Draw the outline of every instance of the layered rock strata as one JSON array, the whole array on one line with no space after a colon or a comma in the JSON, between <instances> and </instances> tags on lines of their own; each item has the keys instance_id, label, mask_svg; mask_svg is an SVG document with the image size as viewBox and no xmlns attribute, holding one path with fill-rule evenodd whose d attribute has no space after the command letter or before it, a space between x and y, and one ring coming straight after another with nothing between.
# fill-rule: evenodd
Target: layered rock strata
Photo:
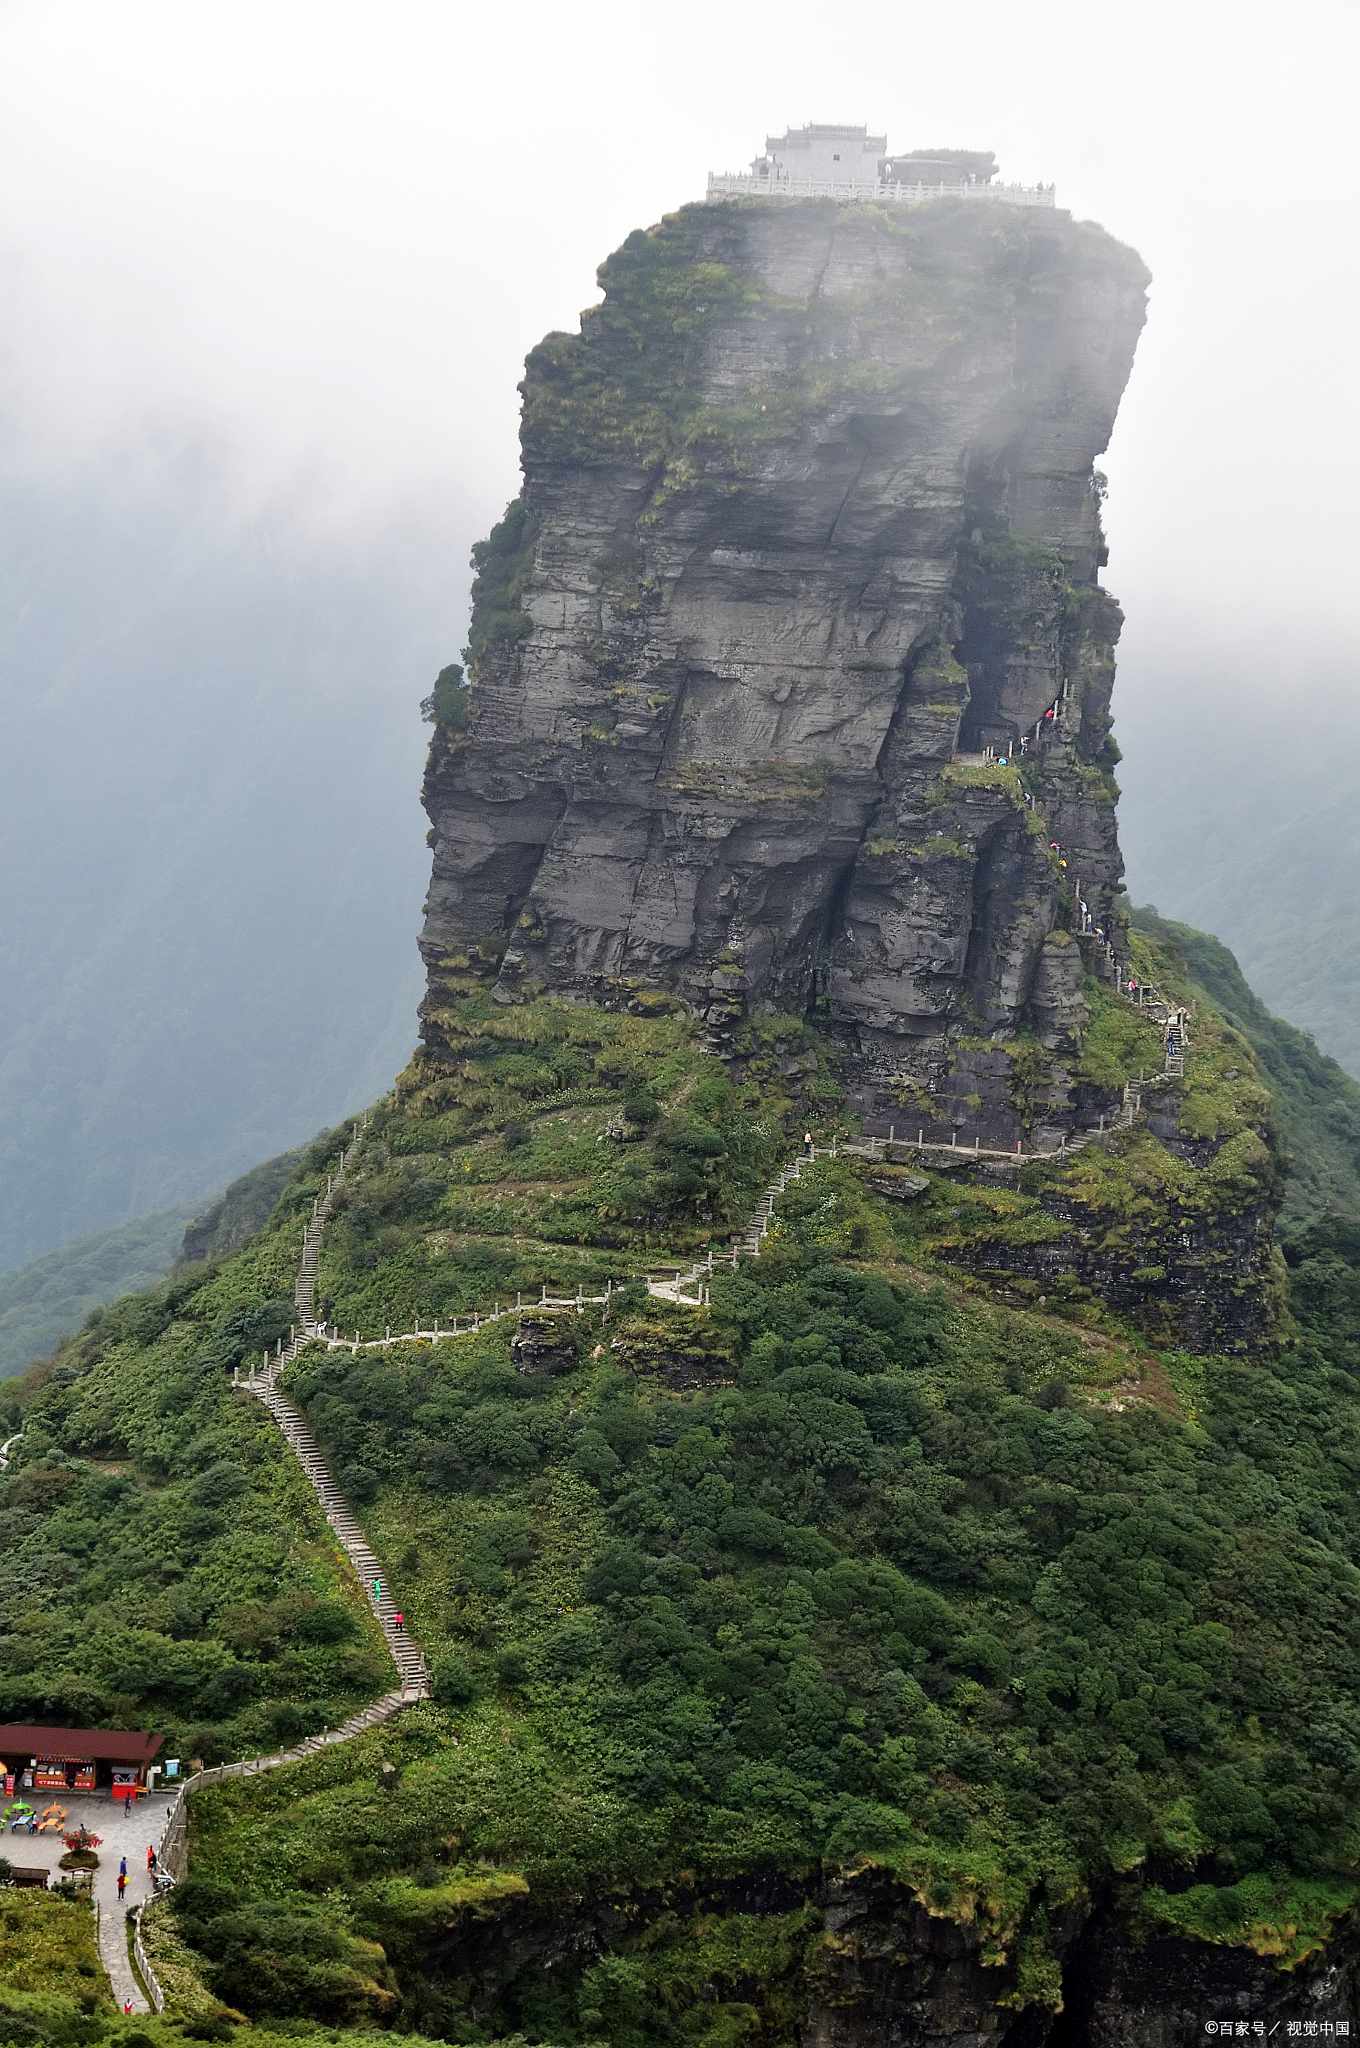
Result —
<instances>
[{"instance_id":1,"label":"layered rock strata","mask_svg":"<svg viewBox=\"0 0 1360 2048\"><path fill-rule=\"evenodd\" d=\"M501 999L547 990L603 1003L678 996L721 1037L753 1012L818 1010L850 1038L866 1081L946 1086L960 1040L1005 1040L1027 1025L1060 1054L1080 1027L1082 964L1109 972L1104 950L1063 943L1081 897L1112 932L1120 877L1109 703L1120 611L1097 581L1103 550L1094 460L1107 443L1144 315L1146 272L1133 252L1070 216L943 200L906 212L819 202L692 207L628 241L602 268L603 304L532 352L523 388L523 493L477 556L469 694L446 692L426 776L434 855L423 950L429 973L424 1035L438 1052L442 1004L469 970L494 974Z\"/></svg>"}]
</instances>

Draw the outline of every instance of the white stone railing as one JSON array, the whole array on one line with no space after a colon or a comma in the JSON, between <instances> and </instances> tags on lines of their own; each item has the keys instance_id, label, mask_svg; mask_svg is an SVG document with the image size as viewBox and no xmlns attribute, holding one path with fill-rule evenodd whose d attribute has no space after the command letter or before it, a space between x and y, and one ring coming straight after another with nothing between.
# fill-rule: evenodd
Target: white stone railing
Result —
<instances>
[{"instance_id":1,"label":"white stone railing","mask_svg":"<svg viewBox=\"0 0 1360 2048\"><path fill-rule=\"evenodd\" d=\"M706 201L713 204L727 198L746 197L793 200L829 198L842 202L914 206L940 199L986 200L1009 205L1052 209L1056 206L1055 186L1024 187L1017 185L968 184L842 183L809 179L763 178L748 174L708 174Z\"/></svg>"},{"instance_id":2,"label":"white stone railing","mask_svg":"<svg viewBox=\"0 0 1360 2048\"><path fill-rule=\"evenodd\" d=\"M141 1926L141 1908L137 1908L132 1918L134 1932L133 1949L133 1958L151 2007L157 2014L163 2014L165 2007L165 1994L145 1949Z\"/></svg>"}]
</instances>

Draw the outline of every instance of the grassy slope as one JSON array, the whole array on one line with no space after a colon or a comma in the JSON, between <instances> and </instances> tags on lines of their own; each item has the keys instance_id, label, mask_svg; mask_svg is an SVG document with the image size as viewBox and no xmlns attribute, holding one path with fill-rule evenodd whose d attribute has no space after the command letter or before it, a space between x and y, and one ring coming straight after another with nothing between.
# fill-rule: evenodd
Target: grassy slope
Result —
<instances>
[{"instance_id":1,"label":"grassy slope","mask_svg":"<svg viewBox=\"0 0 1360 2048\"><path fill-rule=\"evenodd\" d=\"M222 2001L254 2018L394 2019L452 2039L632 2043L793 2039L809 1979L835 1964L813 1896L821 1869L874 1863L939 1914L979 1922L1002 1989L1053 1995L1043 1912L1122 1870L1150 1918L1290 1957L1307 1951L1356 1894L1360 1668L1354 1651L1360 1403L1330 1334L1336 1288L1356 1284L1344 1245L1316 1243L1294 1269L1300 1331L1247 1361L1158 1354L1134 1331L1006 1309L927 1266L977 1194L937 1177L918 1206L885 1200L843 1161L792 1189L760 1263L715 1283L711 1317L662 1308L631 1287L568 1325L561 1373L515 1372L506 1329L362 1359L304 1353L292 1377L334 1464L358 1480L366 1524L437 1669L438 1700L340 1754L196 1798L194 1873L161 1937L178 1948L185 2009ZM367 1324L469 1306L517 1286L636 1271L652 1246L722 1237L781 1148L779 1054L804 1050L799 1027L771 1022L743 1101L671 1016L623 1019L546 1003L504 1013L474 994L456 1005L457 1071L415 1066L375 1115L322 1269L339 1320ZM224 1392L236 1311L284 1293L323 1147L292 1183L271 1230L190 1293L125 1304L26 1399L34 1419L12 1487L56 1487L27 1524L24 1558L65 1558L35 1599L14 1601L0 1659L53 1634L40 1617L83 1582L78 1523L109 1527L105 1479L134 1487L144 1525L113 1496L118 1523L180 1532L197 1474L234 1464L279 1571L301 1584L324 1563L304 1491L269 1455L260 1417ZM249 1748L258 1715L305 1711L319 1690L260 1583L250 1590L273 1618L252 1636L209 1599L176 1637L183 1662L231 1657L263 1688L216 1739ZM1261 1109L1244 1048L1202 1017L1191 1113L1252 1130ZM642 1898L604 1944L549 1972L538 1966L525 1915L572 1925L590 1900ZM1092 1032L1091 1061L1136 1070L1148 1051L1114 1011ZM233 1557L234 1524L159 1599ZM178 1698L162 1675L132 1710L154 1720ZM784 1887L758 1905L748 1880L778 1870ZM317 1590L363 1613L342 1575Z\"/></svg>"},{"instance_id":2,"label":"grassy slope","mask_svg":"<svg viewBox=\"0 0 1360 2048\"><path fill-rule=\"evenodd\" d=\"M754 1996L770 2039L786 2039L826 1935L798 1888L822 1864L877 1862L940 1913L981 1920L994 1959L1021 1957L1022 1990L1039 1996L1052 1984L1034 1890L1056 1905L1113 1870L1145 1872L1144 1906L1219 1938L1301 1953L1353 1894L1353 1808L1335 1735L1355 1719L1353 1474L1360 1457L1360 1409L1311 1347L1260 1362L1176 1361L908 1279L894 1209L866 1192L854 1167L825 1165L799 1189L760 1267L717 1287L705 1362L693 1318L622 1299L607 1323L581 1318L576 1372L529 1383L508 1369L503 1336L392 1354L387 1367L301 1361L295 1383L338 1461L357 1434L380 1479L368 1519L434 1659L445 1704L408 1717L380 1746L404 1773L395 1793L378 1787L378 1751L206 1795L196 1804L196 1883L182 1901L208 1954L222 1904L248 1890L288 1912L324 1894L393 1959L408 2009L426 2029L473 2041L498 2025L562 2040L719 2040ZM572 1920L584 1899L695 1884L701 1896L622 1936L610 1963L548 1974L495 1957L457 1979L448 1956L499 1913L510 1953L521 1900ZM764 1868L793 1878L785 1913L721 1910L722 1887ZM219 1993L250 2000L249 1978L219 1969Z\"/></svg>"},{"instance_id":3,"label":"grassy slope","mask_svg":"<svg viewBox=\"0 0 1360 2048\"><path fill-rule=\"evenodd\" d=\"M61 1967L43 1974L37 1989L31 1991L7 1975L0 1980L0 2048L95 2048L105 2042L109 2048L183 2048L185 2038L221 2042L233 2038L232 2024L201 2018L184 2023L150 2014L124 2017L107 1996L107 1980L95 1964L93 1981L76 1992L71 1972ZM256 2028L250 2035L252 2048L295 2048L299 2040L314 2048L329 2048L339 2037L333 2028L302 2026L293 2022L285 2029ZM345 2048L376 2048L391 2041L389 2034L355 2028L344 2033ZM27 1919L27 1900L19 1902L16 1917ZM423 2048L418 2036L407 2035L413 2048ZM502 2048L526 2048L526 2044L509 2041ZM0 1913L11 1910L9 1901Z\"/></svg>"},{"instance_id":4,"label":"grassy slope","mask_svg":"<svg viewBox=\"0 0 1360 2048\"><path fill-rule=\"evenodd\" d=\"M774 1048L803 1045L804 1028L792 1020L768 1019L752 1037L754 1060L747 1083L734 1089L720 1062L697 1051L688 1018L664 997L659 1016L612 1014L549 1003L508 1011L476 992L441 1012L441 1028L457 1062L452 1069L417 1059L371 1122L369 1137L327 1232L317 1283L318 1300L337 1327L371 1336L514 1298L627 1276L669 1252L689 1256L738 1230L784 1146L781 1119L791 1100Z\"/></svg>"},{"instance_id":5,"label":"grassy slope","mask_svg":"<svg viewBox=\"0 0 1360 2048\"><path fill-rule=\"evenodd\" d=\"M1248 985L1233 954L1215 938L1143 910L1134 913L1135 928L1178 950L1192 979L1252 1047L1273 1100L1274 1113L1291 1156L1291 1174L1281 1218L1287 1231L1307 1224L1329 1210L1360 1217L1360 1086L1330 1057L1320 1052L1311 1035L1272 1015Z\"/></svg>"},{"instance_id":6,"label":"grassy slope","mask_svg":"<svg viewBox=\"0 0 1360 2048\"><path fill-rule=\"evenodd\" d=\"M99 1959L94 1917L89 1902L48 1892L10 1890L0 1896L0 1985L6 1991L45 1997L65 1997L84 2014L110 2016L114 2009L110 1986ZM4 2007L0 2002L0 2041L4 2040Z\"/></svg>"},{"instance_id":7,"label":"grassy slope","mask_svg":"<svg viewBox=\"0 0 1360 2048\"><path fill-rule=\"evenodd\" d=\"M1250 1048L1204 997L1177 948L1141 931L1130 934L1129 955L1136 972L1176 1001L1200 1001L1182 1085L1149 1092L1145 1108L1174 1099L1179 1131L1173 1140L1146 1115L1131 1131L1114 1133L1063 1162L1029 1167L1001 1182L948 1185L913 1208L907 1223L912 1260L940 1272L962 1263L1003 1288L1011 1301L1040 1299L1080 1325L1116 1333L1123 1325L1106 1300L1114 1274L1132 1279L1146 1298L1136 1317L1143 1334L1173 1348L1180 1341L1177 1299L1161 1288L1164 1257L1178 1257L1176 1242L1188 1226L1207 1244L1218 1229L1244 1214L1261 1216L1260 1256L1248 1285L1268 1319L1275 1311L1280 1276L1270 1255L1269 1216L1282 1188L1281 1159L1271 1097ZM1075 1077L1113 1117L1125 1080L1158 1073L1164 1064L1164 1031L1120 997L1089 976L1085 988L1090 1017ZM1072 1269L1044 1280L1017 1276L1008 1259L1065 1241L1095 1256L1105 1280ZM1034 1048L1021 1040L1011 1045L1017 1091L1023 1091ZM1222 1309L1236 1305L1232 1288L1217 1282Z\"/></svg>"},{"instance_id":8,"label":"grassy slope","mask_svg":"<svg viewBox=\"0 0 1360 2048\"><path fill-rule=\"evenodd\" d=\"M88 1235L0 1277L0 1380L22 1372L34 1360L49 1352L93 1311L121 1295L146 1289L167 1273L179 1253L183 1232L195 1214L194 1205L184 1205Z\"/></svg>"}]
</instances>

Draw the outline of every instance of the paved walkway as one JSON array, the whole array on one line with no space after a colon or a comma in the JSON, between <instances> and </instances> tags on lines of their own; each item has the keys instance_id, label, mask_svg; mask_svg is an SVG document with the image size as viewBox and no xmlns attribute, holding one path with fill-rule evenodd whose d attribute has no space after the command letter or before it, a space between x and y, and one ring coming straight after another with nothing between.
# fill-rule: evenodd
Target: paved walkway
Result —
<instances>
[{"instance_id":1,"label":"paved walkway","mask_svg":"<svg viewBox=\"0 0 1360 2048\"><path fill-rule=\"evenodd\" d=\"M130 2000L134 2012L145 2013L150 2009L135 1981L128 1958L127 1909L156 1895L147 1870L147 1848L161 1843L174 1797L160 1793L134 1802L130 1816L125 1817L122 1801L114 1803L105 1794L29 1794L40 1810L51 1801L66 1806L68 1831L83 1824L100 1839L93 1891L99 1914L99 1945L101 1958L120 2008ZM62 1834L14 1834L6 1830L0 1851L14 1863L49 1869L53 1882L66 1875L58 1867L66 1846ZM129 1882L123 1903L118 1900L117 1879L120 1859L126 1856Z\"/></svg>"}]
</instances>

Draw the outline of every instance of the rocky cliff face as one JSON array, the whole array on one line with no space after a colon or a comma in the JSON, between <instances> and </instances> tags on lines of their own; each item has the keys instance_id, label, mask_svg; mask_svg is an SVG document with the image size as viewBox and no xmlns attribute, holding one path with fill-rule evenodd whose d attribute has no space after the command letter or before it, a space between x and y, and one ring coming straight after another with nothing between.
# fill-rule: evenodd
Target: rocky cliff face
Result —
<instances>
[{"instance_id":1,"label":"rocky cliff face","mask_svg":"<svg viewBox=\"0 0 1360 2048\"><path fill-rule=\"evenodd\" d=\"M530 356L524 388L523 494L477 557L469 710L446 692L426 779L435 854L423 948L429 971L425 1039L438 1051L442 1002L469 969L494 974L502 999L543 988L607 1003L667 990L703 1015L719 1038L750 1012L821 1010L848 1036L867 1084L944 1086L961 1037L1005 1040L1027 1023L1058 1053L1081 1022L1082 948L1051 942L1079 892L1109 930L1119 882L1109 705L1119 610L1096 580L1103 553L1093 460L1106 445L1144 315L1145 270L1133 252L1066 215L944 200L907 212L820 202L692 207L630 240L603 268L604 304Z\"/></svg>"},{"instance_id":2,"label":"rocky cliff face","mask_svg":"<svg viewBox=\"0 0 1360 2048\"><path fill-rule=\"evenodd\" d=\"M1110 1896L1043 1910L1047 1980L1038 1982L1025 1934L1013 1954L988 1941L982 1930L931 1910L881 1871L866 1870L802 1883L772 1872L698 1896L682 1887L667 1898L668 1917L738 1912L750 1927L783 1922L787 1946L753 1944L733 2002L722 2005L717 1984L691 2018L695 2040L732 2039L723 2020L781 2042L796 2039L802 2048L1173 2048L1213 2036L1334 2036L1357 2023L1356 1927L1348 1918L1322 1946L1285 1971L1271 1955L1180 1938L1143 1923ZM526 1898L497 1901L484 1914L451 1920L421 1950L423 2024L447 2026L450 2012L481 2025L511 2023L542 2006L545 1979L557 1993L632 1939L661 1903L618 1894L554 1914ZM631 2013L619 2030L632 2039L640 2013Z\"/></svg>"}]
</instances>

